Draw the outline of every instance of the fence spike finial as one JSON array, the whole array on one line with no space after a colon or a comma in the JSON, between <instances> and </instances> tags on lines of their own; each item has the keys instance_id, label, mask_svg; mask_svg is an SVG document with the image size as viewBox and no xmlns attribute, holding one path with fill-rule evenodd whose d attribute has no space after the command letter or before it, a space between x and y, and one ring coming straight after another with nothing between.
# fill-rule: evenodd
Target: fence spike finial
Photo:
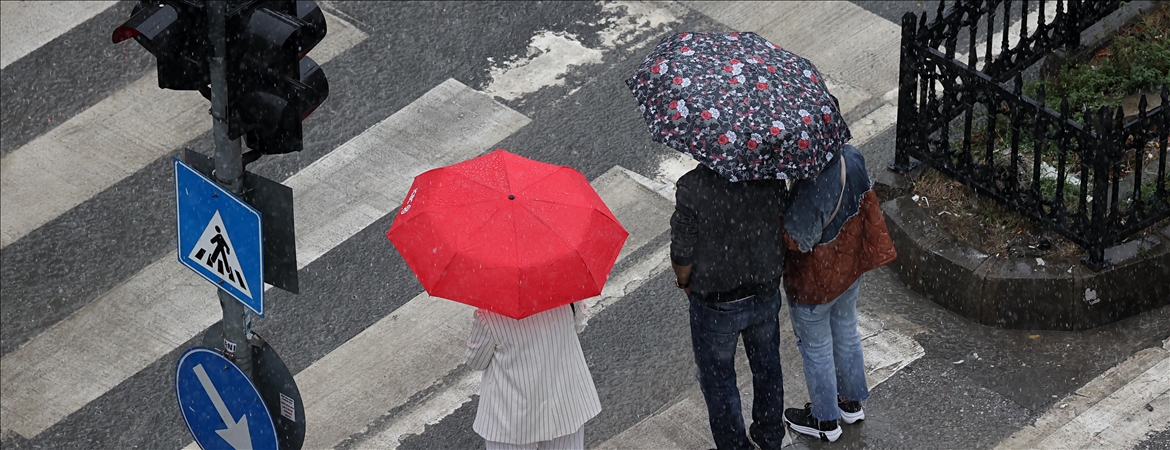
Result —
<instances>
[{"instance_id":1,"label":"fence spike finial","mask_svg":"<svg viewBox=\"0 0 1170 450\"><path fill-rule=\"evenodd\" d=\"M1067 97L1062 97L1061 101L1060 110L1060 115L1062 119L1067 119L1069 116L1069 105Z\"/></svg>"},{"instance_id":2,"label":"fence spike finial","mask_svg":"<svg viewBox=\"0 0 1170 450\"><path fill-rule=\"evenodd\" d=\"M1110 119L1111 117L1111 112L1108 106L1103 105L1098 108L1097 117L1099 133L1109 133L1113 131L1112 123Z\"/></svg>"},{"instance_id":3,"label":"fence spike finial","mask_svg":"<svg viewBox=\"0 0 1170 450\"><path fill-rule=\"evenodd\" d=\"M1013 93L1017 95L1021 95L1023 82L1022 79L1022 72L1017 72L1014 77L1014 84Z\"/></svg>"},{"instance_id":4,"label":"fence spike finial","mask_svg":"<svg viewBox=\"0 0 1170 450\"><path fill-rule=\"evenodd\" d=\"M1046 100L1045 85L1046 84L1042 83L1038 85L1037 100L1041 107L1044 107Z\"/></svg>"},{"instance_id":5,"label":"fence spike finial","mask_svg":"<svg viewBox=\"0 0 1170 450\"><path fill-rule=\"evenodd\" d=\"M1148 106L1147 97L1144 92L1141 96L1137 107L1139 116L1145 118Z\"/></svg>"}]
</instances>

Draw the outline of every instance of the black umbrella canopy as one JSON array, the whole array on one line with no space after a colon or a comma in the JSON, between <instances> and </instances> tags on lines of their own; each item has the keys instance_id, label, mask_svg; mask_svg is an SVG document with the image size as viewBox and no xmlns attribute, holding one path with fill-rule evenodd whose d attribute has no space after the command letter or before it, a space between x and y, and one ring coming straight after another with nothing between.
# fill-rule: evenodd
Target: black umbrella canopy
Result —
<instances>
[{"instance_id":1,"label":"black umbrella canopy","mask_svg":"<svg viewBox=\"0 0 1170 450\"><path fill-rule=\"evenodd\" d=\"M688 155L733 181L769 179L801 179L814 177L852 136L821 75L810 61L776 46L754 33L687 33L666 36L626 82L638 102L653 139Z\"/></svg>"}]
</instances>

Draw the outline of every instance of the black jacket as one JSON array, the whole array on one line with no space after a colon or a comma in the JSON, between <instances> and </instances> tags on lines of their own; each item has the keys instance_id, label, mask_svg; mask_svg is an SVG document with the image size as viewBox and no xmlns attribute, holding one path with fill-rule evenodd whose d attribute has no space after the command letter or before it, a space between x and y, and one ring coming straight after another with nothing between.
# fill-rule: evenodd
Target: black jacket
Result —
<instances>
[{"instance_id":1,"label":"black jacket","mask_svg":"<svg viewBox=\"0 0 1170 450\"><path fill-rule=\"evenodd\" d=\"M671 220L671 260L678 265L693 265L689 283L691 290L714 301L722 301L732 297L776 292L783 272L782 216L788 202L788 195L783 181L771 180L732 182L702 164L678 179L676 195L676 208Z\"/></svg>"}]
</instances>

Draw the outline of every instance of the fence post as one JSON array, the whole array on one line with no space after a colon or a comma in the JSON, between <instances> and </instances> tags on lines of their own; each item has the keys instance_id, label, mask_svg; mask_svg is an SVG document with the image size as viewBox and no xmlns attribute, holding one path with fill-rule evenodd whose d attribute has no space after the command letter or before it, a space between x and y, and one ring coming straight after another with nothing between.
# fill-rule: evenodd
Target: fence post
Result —
<instances>
[{"instance_id":1,"label":"fence post","mask_svg":"<svg viewBox=\"0 0 1170 450\"><path fill-rule=\"evenodd\" d=\"M1081 33L1080 22L1080 17L1082 14L1082 8L1079 0L1066 0L1065 11L1065 20L1063 24L1062 35L1065 50L1071 52L1080 46L1080 37Z\"/></svg>"},{"instance_id":2,"label":"fence post","mask_svg":"<svg viewBox=\"0 0 1170 450\"><path fill-rule=\"evenodd\" d=\"M1155 120L1155 123L1159 124L1154 134L1154 138L1158 144L1158 170L1155 198L1166 198L1166 184L1167 156L1170 155L1167 148L1170 141L1167 137L1170 133L1170 97L1170 82L1162 86L1160 94L1161 106L1158 116L1162 116L1161 120Z\"/></svg>"},{"instance_id":3,"label":"fence post","mask_svg":"<svg viewBox=\"0 0 1170 450\"><path fill-rule=\"evenodd\" d=\"M914 139L915 132L914 127L917 122L915 117L916 107L917 76L914 68L917 63L913 46L917 28L917 17L911 12L906 12L902 18L900 53L898 108L894 162L889 166L889 170L902 174L908 173L915 165L911 163L908 151L910 146L919 145Z\"/></svg>"},{"instance_id":4,"label":"fence post","mask_svg":"<svg viewBox=\"0 0 1170 450\"><path fill-rule=\"evenodd\" d=\"M1082 263L1094 271L1098 271L1108 266L1104 256L1105 244L1104 236L1107 219L1109 172L1110 160L1108 156L1111 152L1109 146L1113 145L1115 128L1107 107L1103 106L1097 111L1096 126L1097 132L1093 143L1091 163L1093 174L1093 184L1092 205L1088 233L1088 253ZM1086 116L1086 121L1091 120Z\"/></svg>"}]
</instances>

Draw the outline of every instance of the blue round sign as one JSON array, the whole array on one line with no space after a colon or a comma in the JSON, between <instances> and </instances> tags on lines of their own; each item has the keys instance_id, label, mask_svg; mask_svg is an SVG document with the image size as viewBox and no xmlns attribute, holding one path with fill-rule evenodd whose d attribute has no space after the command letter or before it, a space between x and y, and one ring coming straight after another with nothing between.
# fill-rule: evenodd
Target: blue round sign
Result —
<instances>
[{"instance_id":1,"label":"blue round sign","mask_svg":"<svg viewBox=\"0 0 1170 450\"><path fill-rule=\"evenodd\" d=\"M278 449L277 436L274 422L259 393L241 369L214 349L203 347L194 347L183 353L176 366L175 384L177 400L185 421L197 444L204 449L256 449Z\"/></svg>"}]
</instances>

